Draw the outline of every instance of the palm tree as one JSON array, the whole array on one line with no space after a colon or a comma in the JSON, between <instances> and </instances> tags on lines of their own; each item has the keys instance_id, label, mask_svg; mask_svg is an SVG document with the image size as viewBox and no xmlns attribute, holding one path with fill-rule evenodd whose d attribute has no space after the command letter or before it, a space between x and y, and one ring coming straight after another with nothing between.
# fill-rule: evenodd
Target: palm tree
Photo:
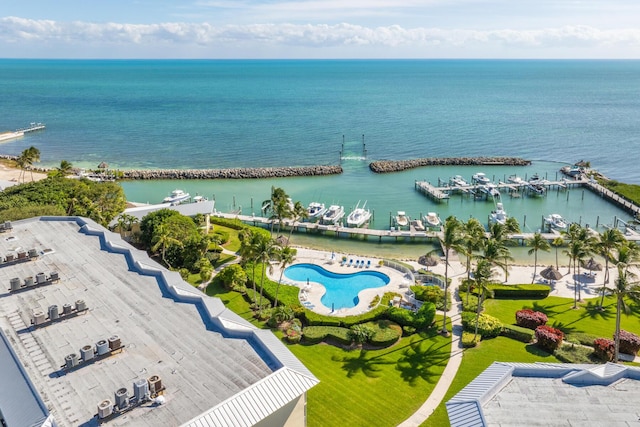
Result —
<instances>
[{"instance_id":1,"label":"palm tree","mask_svg":"<svg viewBox=\"0 0 640 427\"><path fill-rule=\"evenodd\" d=\"M293 223L308 218L308 212L306 208L302 204L300 201L296 201L293 208L292 212L293 222L290 230L289 237L287 241L287 245L288 247L292 234L294 228Z\"/></svg>"},{"instance_id":2,"label":"palm tree","mask_svg":"<svg viewBox=\"0 0 640 427\"><path fill-rule=\"evenodd\" d=\"M527 240L527 245L532 247L528 252L529 255L534 254L534 270L532 280L532 284L534 283L536 274L537 266L537 254L539 250L542 250L548 252L550 251L550 245L548 241L542 237L540 233L536 232L533 237Z\"/></svg>"},{"instance_id":3,"label":"palm tree","mask_svg":"<svg viewBox=\"0 0 640 427\"><path fill-rule=\"evenodd\" d=\"M31 178L33 182L33 174L32 169L33 163L40 162L40 151L35 147L31 146L23 151L19 157L22 158L22 167L25 169L29 169L31 173ZM25 179L25 173L23 173L23 183Z\"/></svg>"},{"instance_id":4,"label":"palm tree","mask_svg":"<svg viewBox=\"0 0 640 427\"><path fill-rule=\"evenodd\" d=\"M283 248L278 250L276 253L276 257L280 263L280 268L281 268L279 281L278 282L275 295L275 300L273 306L275 308L278 304L278 298L279 288L281 284L284 271L287 265L291 264L294 261L297 254L297 249L289 247L288 245Z\"/></svg>"},{"instance_id":5,"label":"palm tree","mask_svg":"<svg viewBox=\"0 0 640 427\"><path fill-rule=\"evenodd\" d=\"M455 216L451 216L446 219L441 237L439 237L440 243L444 250L445 256L445 271L444 292L443 321L442 334L449 335L446 327L447 313L447 302L449 257L451 249L458 251L463 251L463 245L462 224Z\"/></svg>"},{"instance_id":6,"label":"palm tree","mask_svg":"<svg viewBox=\"0 0 640 427\"><path fill-rule=\"evenodd\" d=\"M492 266L488 260L484 259L480 259L477 264L474 273L474 279L478 292L478 300L475 327L474 342L477 337L478 332L479 316L482 309L482 304L487 293L491 292L488 286L490 280L493 275Z\"/></svg>"},{"instance_id":7,"label":"palm tree","mask_svg":"<svg viewBox=\"0 0 640 427\"><path fill-rule=\"evenodd\" d=\"M551 245L555 247L556 268L558 270L559 270L558 253L558 247L562 246L564 243L564 239L561 237L557 237L552 240Z\"/></svg>"},{"instance_id":8,"label":"palm tree","mask_svg":"<svg viewBox=\"0 0 640 427\"><path fill-rule=\"evenodd\" d=\"M72 163L71 163L66 160L62 160L59 167L56 167L52 174L57 177L65 177L70 174L71 174L73 168Z\"/></svg>"},{"instance_id":9,"label":"palm tree","mask_svg":"<svg viewBox=\"0 0 640 427\"><path fill-rule=\"evenodd\" d=\"M640 282L631 280L637 276L628 270L628 266L623 263L617 264L618 276L614 282L613 294L616 298L616 321L614 339L615 345L614 362L617 362L619 357L620 325L622 310L628 315L630 313L630 309L625 299L628 298L634 301L640 301Z\"/></svg>"},{"instance_id":10,"label":"palm tree","mask_svg":"<svg viewBox=\"0 0 640 427\"><path fill-rule=\"evenodd\" d=\"M255 267L258 243L263 236L256 232L252 232L250 228L245 228L239 233L239 237L241 244L239 252L242 258L243 263L251 262L252 268L252 272L251 279L253 287L253 299L257 295L255 276Z\"/></svg>"},{"instance_id":11,"label":"palm tree","mask_svg":"<svg viewBox=\"0 0 640 427\"><path fill-rule=\"evenodd\" d=\"M476 218L471 218L463 225L463 241L461 245L461 252L466 258L467 283L470 284L471 266L471 262L475 251L482 249L483 240L485 237L485 230L481 223ZM471 289L467 289L467 305L469 301L469 294L471 293Z\"/></svg>"},{"instance_id":12,"label":"palm tree","mask_svg":"<svg viewBox=\"0 0 640 427\"><path fill-rule=\"evenodd\" d=\"M504 226L507 233L508 234L513 234L520 233L521 231L520 225L515 217L508 217L505 222Z\"/></svg>"},{"instance_id":13,"label":"palm tree","mask_svg":"<svg viewBox=\"0 0 640 427\"><path fill-rule=\"evenodd\" d=\"M507 247L507 244L510 240L510 234L519 232L519 226L514 217L512 221L504 224L494 223L490 228L490 238L496 241L503 248L499 250L504 254L504 261L500 267L505 272L505 283L508 279L508 261L515 259L510 256L510 252Z\"/></svg>"},{"instance_id":14,"label":"palm tree","mask_svg":"<svg viewBox=\"0 0 640 427\"><path fill-rule=\"evenodd\" d=\"M257 243L255 250L256 256L256 260L262 264L262 271L260 289L260 295L258 305L259 316L262 314L262 305L264 284L264 280L266 275L267 265L275 255L277 248L277 246L272 238L260 235L262 238ZM268 267L271 273L273 267L269 263Z\"/></svg>"},{"instance_id":15,"label":"palm tree","mask_svg":"<svg viewBox=\"0 0 640 427\"><path fill-rule=\"evenodd\" d=\"M580 273L580 264L588 254L587 250L586 245L582 240L574 240L569 242L568 248L564 252L568 255L570 259L573 264L574 284L574 309L577 308L577 302L581 299L580 292L580 287L581 285L579 281ZM577 276L576 273L576 265L577 267Z\"/></svg>"},{"instance_id":16,"label":"palm tree","mask_svg":"<svg viewBox=\"0 0 640 427\"><path fill-rule=\"evenodd\" d=\"M173 237L170 228L163 224L158 224L154 232L154 237L152 243L151 252L157 253L160 249L162 261L171 269L173 268L165 258L167 248L172 245L177 245L182 247L182 243L177 239Z\"/></svg>"},{"instance_id":17,"label":"palm tree","mask_svg":"<svg viewBox=\"0 0 640 427\"><path fill-rule=\"evenodd\" d=\"M490 238L484 241L483 252L479 258L488 261L490 265L495 266L504 271L506 276L508 269L508 265L507 261L512 261L514 258L510 255L510 251L503 241L498 240L494 238Z\"/></svg>"},{"instance_id":18,"label":"palm tree","mask_svg":"<svg viewBox=\"0 0 640 427\"><path fill-rule=\"evenodd\" d=\"M606 291L606 286L609 281L609 270L608 268L609 260L613 255L613 251L618 249L626 240L619 230L611 228L606 230L598 235L597 241L595 244L595 250L605 258L605 270L602 289L601 287L602 294L600 306L602 308Z\"/></svg>"}]
</instances>

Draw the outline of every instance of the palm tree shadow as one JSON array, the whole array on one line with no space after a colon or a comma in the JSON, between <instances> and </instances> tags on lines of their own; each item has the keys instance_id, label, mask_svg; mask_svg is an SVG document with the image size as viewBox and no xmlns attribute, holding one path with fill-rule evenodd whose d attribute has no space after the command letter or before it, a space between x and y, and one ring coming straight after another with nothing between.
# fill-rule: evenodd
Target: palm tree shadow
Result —
<instances>
[{"instance_id":1,"label":"palm tree shadow","mask_svg":"<svg viewBox=\"0 0 640 427\"><path fill-rule=\"evenodd\" d=\"M347 377L351 378L360 372L366 376L372 378L377 378L381 376L381 365L387 365L395 362L385 360L378 357L369 358L367 350L360 350L358 356L354 357L349 356L333 359L342 363L342 369L347 372Z\"/></svg>"},{"instance_id":2,"label":"palm tree shadow","mask_svg":"<svg viewBox=\"0 0 640 427\"><path fill-rule=\"evenodd\" d=\"M403 356L397 361L397 368L400 372L402 378L412 386L416 385L419 379L423 380L430 383L435 383L439 378L441 373L441 369L433 370L433 368L445 366L450 358L450 354L448 345L439 345L434 342L429 342L425 340L421 340L413 343L403 351Z\"/></svg>"},{"instance_id":3,"label":"palm tree shadow","mask_svg":"<svg viewBox=\"0 0 640 427\"><path fill-rule=\"evenodd\" d=\"M565 335L568 334L573 333L577 330L576 329L575 327L569 326L570 325L576 322L577 322L577 320L567 324L562 322L556 321L553 322L552 327L561 330Z\"/></svg>"},{"instance_id":4,"label":"palm tree shadow","mask_svg":"<svg viewBox=\"0 0 640 427\"><path fill-rule=\"evenodd\" d=\"M532 303L531 309L535 311L543 312L548 316L553 316L563 312L557 309L565 304L542 304L536 301ZM567 310L562 310L565 311Z\"/></svg>"}]
</instances>

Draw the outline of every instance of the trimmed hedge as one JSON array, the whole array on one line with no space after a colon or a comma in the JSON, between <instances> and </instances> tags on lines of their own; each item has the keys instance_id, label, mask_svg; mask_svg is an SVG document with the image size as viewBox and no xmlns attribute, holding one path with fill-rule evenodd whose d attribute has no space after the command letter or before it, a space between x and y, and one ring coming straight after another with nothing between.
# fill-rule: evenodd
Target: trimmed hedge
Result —
<instances>
[{"instance_id":1,"label":"trimmed hedge","mask_svg":"<svg viewBox=\"0 0 640 427\"><path fill-rule=\"evenodd\" d=\"M304 319L307 325L312 326L339 326L349 328L354 325L373 321L387 317L387 312L389 309L389 302L395 294L393 293L385 293L379 306L368 312L359 315L342 317L338 317L322 315L306 309L303 314ZM281 287L281 291L284 285Z\"/></svg>"},{"instance_id":2,"label":"trimmed hedge","mask_svg":"<svg viewBox=\"0 0 640 427\"><path fill-rule=\"evenodd\" d=\"M604 361L613 361L615 354L615 341L604 338L598 338L593 341L594 352L595 356Z\"/></svg>"},{"instance_id":3,"label":"trimmed hedge","mask_svg":"<svg viewBox=\"0 0 640 427\"><path fill-rule=\"evenodd\" d=\"M386 347L391 345L398 341L398 340L402 335L402 329L399 325L387 320L377 320L379 321L366 323L365 326L369 326L373 328L374 332L369 341L373 345L382 347Z\"/></svg>"},{"instance_id":4,"label":"trimmed hedge","mask_svg":"<svg viewBox=\"0 0 640 427\"><path fill-rule=\"evenodd\" d=\"M630 332L624 330L620 330L619 341L619 352L627 354L636 355L640 349L640 337ZM615 334L614 337L615 340Z\"/></svg>"},{"instance_id":5,"label":"trimmed hedge","mask_svg":"<svg viewBox=\"0 0 640 427\"><path fill-rule=\"evenodd\" d=\"M250 226L248 226L238 219L230 219L219 217L214 216L210 216L210 224L221 225L233 229L237 230L241 230Z\"/></svg>"},{"instance_id":6,"label":"trimmed hedge","mask_svg":"<svg viewBox=\"0 0 640 427\"><path fill-rule=\"evenodd\" d=\"M533 284L510 285L500 284L489 284L489 289L493 291L493 299L544 299L549 295L550 287L545 285Z\"/></svg>"},{"instance_id":7,"label":"trimmed hedge","mask_svg":"<svg viewBox=\"0 0 640 427\"><path fill-rule=\"evenodd\" d=\"M471 332L463 331L462 338L461 336L461 341L463 348L472 348L477 346L477 345L480 340L480 336L475 336L475 334Z\"/></svg>"},{"instance_id":8,"label":"trimmed hedge","mask_svg":"<svg viewBox=\"0 0 640 427\"><path fill-rule=\"evenodd\" d=\"M529 309L522 309L515 312L516 324L519 326L530 329L535 330L539 326L544 325L548 322L548 317L543 312L536 311Z\"/></svg>"},{"instance_id":9,"label":"trimmed hedge","mask_svg":"<svg viewBox=\"0 0 640 427\"><path fill-rule=\"evenodd\" d=\"M386 312L385 317L394 322L402 326L410 326L420 330L428 327L434 322L436 310L434 303L425 302L422 306L416 313L402 308L393 307L389 307Z\"/></svg>"},{"instance_id":10,"label":"trimmed hedge","mask_svg":"<svg viewBox=\"0 0 640 427\"><path fill-rule=\"evenodd\" d=\"M552 353L561 346L564 337L564 333L560 330L547 325L543 325L536 328L535 333L536 338L538 346L550 353Z\"/></svg>"},{"instance_id":11,"label":"trimmed hedge","mask_svg":"<svg viewBox=\"0 0 640 427\"><path fill-rule=\"evenodd\" d=\"M413 285L409 287L414 294L416 299L420 301L426 302L430 302L436 305L436 309L442 310L444 305L444 296L445 294L443 289L436 285ZM446 299L447 297L447 307L451 307L451 293L447 291Z\"/></svg>"},{"instance_id":12,"label":"trimmed hedge","mask_svg":"<svg viewBox=\"0 0 640 427\"><path fill-rule=\"evenodd\" d=\"M350 330L346 328L331 326L308 326L303 329L303 337L304 341L313 344L319 343L326 339L333 339L340 343L347 345L351 344L350 333L349 335Z\"/></svg>"},{"instance_id":13,"label":"trimmed hedge","mask_svg":"<svg viewBox=\"0 0 640 427\"><path fill-rule=\"evenodd\" d=\"M478 334L483 338L481 339L496 337L502 332L503 326L501 322L495 317L485 314L480 314L478 321ZM461 318L464 331L475 333L476 321L476 313L467 312L463 312Z\"/></svg>"},{"instance_id":14,"label":"trimmed hedge","mask_svg":"<svg viewBox=\"0 0 640 427\"><path fill-rule=\"evenodd\" d=\"M524 343L529 343L533 341L535 334L533 330L523 327L512 325L503 324L503 329L501 335L511 338Z\"/></svg>"}]
</instances>

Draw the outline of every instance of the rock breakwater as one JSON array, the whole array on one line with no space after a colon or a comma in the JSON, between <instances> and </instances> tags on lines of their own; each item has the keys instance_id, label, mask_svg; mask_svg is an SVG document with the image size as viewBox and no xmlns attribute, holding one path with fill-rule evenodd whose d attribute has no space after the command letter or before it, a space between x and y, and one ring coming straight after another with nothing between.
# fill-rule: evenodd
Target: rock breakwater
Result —
<instances>
[{"instance_id":1,"label":"rock breakwater","mask_svg":"<svg viewBox=\"0 0 640 427\"><path fill-rule=\"evenodd\" d=\"M403 171L409 169L426 166L457 166L480 165L494 165L517 166L523 166L530 165L531 161L520 158L512 157L456 157L454 158L425 158L405 160L383 160L372 162L369 166L370 170L376 173L387 173Z\"/></svg>"},{"instance_id":2,"label":"rock breakwater","mask_svg":"<svg viewBox=\"0 0 640 427\"><path fill-rule=\"evenodd\" d=\"M119 179L140 180L183 179L255 179L308 176L320 176L340 174L344 171L341 166L308 166L304 167L283 167L261 168L242 168L220 169L183 169L141 170L130 170L120 171Z\"/></svg>"}]
</instances>

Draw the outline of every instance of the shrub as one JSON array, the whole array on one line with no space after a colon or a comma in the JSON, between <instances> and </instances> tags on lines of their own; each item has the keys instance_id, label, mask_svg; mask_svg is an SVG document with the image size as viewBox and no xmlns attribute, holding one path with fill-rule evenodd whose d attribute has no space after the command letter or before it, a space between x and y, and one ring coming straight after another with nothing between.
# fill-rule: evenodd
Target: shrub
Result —
<instances>
[{"instance_id":1,"label":"shrub","mask_svg":"<svg viewBox=\"0 0 640 427\"><path fill-rule=\"evenodd\" d=\"M318 343L326 339L333 339L342 344L350 344L351 340L349 337L349 329L340 327L324 326L309 326L303 329L303 336L305 341L311 343Z\"/></svg>"},{"instance_id":2,"label":"shrub","mask_svg":"<svg viewBox=\"0 0 640 427\"><path fill-rule=\"evenodd\" d=\"M292 308L287 306L277 306L271 310L271 315L268 321L268 325L272 328L286 321L291 321L294 317L294 312Z\"/></svg>"},{"instance_id":3,"label":"shrub","mask_svg":"<svg viewBox=\"0 0 640 427\"><path fill-rule=\"evenodd\" d=\"M530 329L518 326L513 325L509 325L503 324L502 335L516 340L525 343L529 343L533 341L534 337L534 331Z\"/></svg>"},{"instance_id":4,"label":"shrub","mask_svg":"<svg viewBox=\"0 0 640 427\"><path fill-rule=\"evenodd\" d=\"M604 338L598 338L593 341L594 353L595 356L604 361L613 361L615 353L615 345L614 341Z\"/></svg>"},{"instance_id":5,"label":"shrub","mask_svg":"<svg viewBox=\"0 0 640 427\"><path fill-rule=\"evenodd\" d=\"M370 301L369 308L372 308L376 306L380 301L380 296L376 294L371 302Z\"/></svg>"},{"instance_id":6,"label":"shrub","mask_svg":"<svg viewBox=\"0 0 640 427\"><path fill-rule=\"evenodd\" d=\"M640 337L630 332L624 330L620 330L619 341L619 352L627 354L636 355L640 349Z\"/></svg>"},{"instance_id":7,"label":"shrub","mask_svg":"<svg viewBox=\"0 0 640 427\"><path fill-rule=\"evenodd\" d=\"M426 302L422 306L416 313L402 308L390 307L386 310L386 317L390 320L402 326L411 326L418 330L427 328L432 324L435 317L436 308L434 304Z\"/></svg>"},{"instance_id":8,"label":"shrub","mask_svg":"<svg viewBox=\"0 0 640 427\"><path fill-rule=\"evenodd\" d=\"M378 320L378 321L365 324L365 326L370 326L374 331L373 335L369 338L370 343L376 346L385 347L394 344L402 336L402 330L400 326L387 320Z\"/></svg>"},{"instance_id":9,"label":"shrub","mask_svg":"<svg viewBox=\"0 0 640 427\"><path fill-rule=\"evenodd\" d=\"M374 334L374 330L371 326L362 324L358 324L351 327L349 331L349 338L357 343L364 343L370 340Z\"/></svg>"},{"instance_id":10,"label":"shrub","mask_svg":"<svg viewBox=\"0 0 640 427\"><path fill-rule=\"evenodd\" d=\"M547 316L543 313L538 311L534 311L530 309L523 309L516 312L516 324L519 326L530 329L535 330L538 326L545 325L548 320Z\"/></svg>"},{"instance_id":11,"label":"shrub","mask_svg":"<svg viewBox=\"0 0 640 427\"><path fill-rule=\"evenodd\" d=\"M285 335L288 342L293 343L299 343L302 337L302 333L294 328L291 328L286 330Z\"/></svg>"},{"instance_id":12,"label":"shrub","mask_svg":"<svg viewBox=\"0 0 640 427\"><path fill-rule=\"evenodd\" d=\"M550 287L545 285L532 284L514 285L494 284L490 284L489 289L493 291L493 299L544 299L549 295Z\"/></svg>"},{"instance_id":13,"label":"shrub","mask_svg":"<svg viewBox=\"0 0 640 427\"><path fill-rule=\"evenodd\" d=\"M480 337L475 335L474 333L464 331L461 340L463 348L471 348L476 347L479 341L480 341Z\"/></svg>"},{"instance_id":14,"label":"shrub","mask_svg":"<svg viewBox=\"0 0 640 427\"><path fill-rule=\"evenodd\" d=\"M441 310L444 308L444 290L438 286L434 285L414 285L409 288L414 294L416 299L420 301L433 303L436 307L436 309ZM447 292L447 307L451 307L451 297L450 292Z\"/></svg>"},{"instance_id":15,"label":"shrub","mask_svg":"<svg viewBox=\"0 0 640 427\"><path fill-rule=\"evenodd\" d=\"M594 352L593 348L581 346L581 345L568 344L564 344L554 352L554 356L564 363L573 363L586 364L593 363Z\"/></svg>"},{"instance_id":16,"label":"shrub","mask_svg":"<svg viewBox=\"0 0 640 427\"><path fill-rule=\"evenodd\" d=\"M502 332L503 327L501 322L496 318L486 314L480 314L478 321L478 334L483 338L481 339L496 337ZM462 321L463 329L468 332L475 333L476 321L476 313L466 312L462 312Z\"/></svg>"},{"instance_id":17,"label":"shrub","mask_svg":"<svg viewBox=\"0 0 640 427\"><path fill-rule=\"evenodd\" d=\"M535 329L535 334L538 346L552 354L562 343L564 337L564 333L560 330L546 325L541 325Z\"/></svg>"},{"instance_id":18,"label":"shrub","mask_svg":"<svg viewBox=\"0 0 640 427\"><path fill-rule=\"evenodd\" d=\"M473 294L469 294L468 297L468 304L467 301L467 294L465 293L460 293L460 298L462 302L463 312L470 312L475 313L477 312L478 298L477 296Z\"/></svg>"},{"instance_id":19,"label":"shrub","mask_svg":"<svg viewBox=\"0 0 640 427\"><path fill-rule=\"evenodd\" d=\"M416 330L416 328L412 326L406 325L408 326L402 326L403 335L405 336L409 336L415 334Z\"/></svg>"}]
</instances>

